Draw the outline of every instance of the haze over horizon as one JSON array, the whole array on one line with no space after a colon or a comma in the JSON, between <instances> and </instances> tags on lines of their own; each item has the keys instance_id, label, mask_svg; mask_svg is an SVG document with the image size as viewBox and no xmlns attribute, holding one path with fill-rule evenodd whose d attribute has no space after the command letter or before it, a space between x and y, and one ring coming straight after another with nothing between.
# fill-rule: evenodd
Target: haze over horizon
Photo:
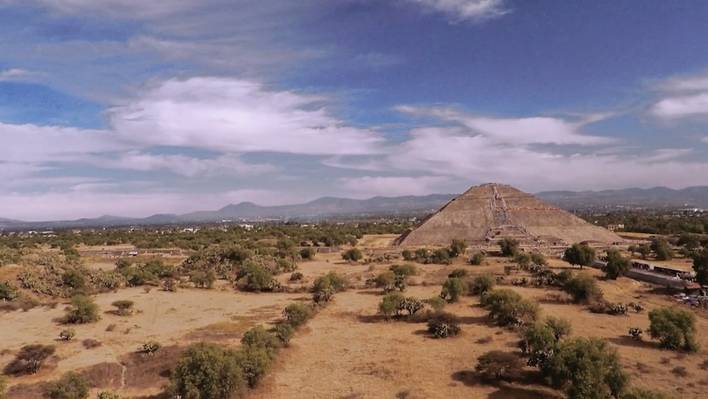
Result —
<instances>
[{"instance_id":1,"label":"haze over horizon","mask_svg":"<svg viewBox=\"0 0 708 399\"><path fill-rule=\"evenodd\" d=\"M665 186L675 188L708 184L708 3L651 1L601 2L527 2L508 0L424 0L182 1L144 3L132 0L0 0L0 217L27 220L52 220L109 215L134 216L212 209L247 200L263 205L295 204L324 196L355 198L461 192L472 185L492 181L510 184L528 192Z\"/></svg>"}]
</instances>

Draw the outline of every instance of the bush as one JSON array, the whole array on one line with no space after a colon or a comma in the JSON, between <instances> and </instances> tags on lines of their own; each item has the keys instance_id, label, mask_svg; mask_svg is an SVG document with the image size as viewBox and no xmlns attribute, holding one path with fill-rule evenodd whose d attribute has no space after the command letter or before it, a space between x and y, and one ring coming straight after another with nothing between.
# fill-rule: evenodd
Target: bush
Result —
<instances>
[{"instance_id":1,"label":"bush","mask_svg":"<svg viewBox=\"0 0 708 399\"><path fill-rule=\"evenodd\" d=\"M279 346L279 344L276 336L267 330L262 326L258 325L245 332L241 340L242 345L257 348L261 348L265 349L272 354Z\"/></svg>"},{"instance_id":2,"label":"bush","mask_svg":"<svg viewBox=\"0 0 708 399\"><path fill-rule=\"evenodd\" d=\"M522 335L521 348L524 353L529 356L528 364L532 366L543 367L548 360L553 354L559 341L556 338L552 329L546 323L537 322L526 328Z\"/></svg>"},{"instance_id":3,"label":"bush","mask_svg":"<svg viewBox=\"0 0 708 399\"><path fill-rule=\"evenodd\" d=\"M564 288L572 297L574 302L579 303L590 303L602 300L603 295L595 280L590 274L580 273L572 278L565 284Z\"/></svg>"},{"instance_id":4,"label":"bush","mask_svg":"<svg viewBox=\"0 0 708 399\"><path fill-rule=\"evenodd\" d=\"M281 322L276 325L273 330L274 334L283 345L287 345L291 339L294 334L295 329L290 323L286 322Z\"/></svg>"},{"instance_id":5,"label":"bush","mask_svg":"<svg viewBox=\"0 0 708 399\"><path fill-rule=\"evenodd\" d=\"M449 253L447 249L435 249L431 255L428 263L439 264L451 264L452 262Z\"/></svg>"},{"instance_id":6,"label":"bush","mask_svg":"<svg viewBox=\"0 0 708 399\"><path fill-rule=\"evenodd\" d=\"M493 289L495 284L495 280L493 276L488 274L484 274L475 277L470 284L470 292L475 295L480 295L480 296Z\"/></svg>"},{"instance_id":7,"label":"bush","mask_svg":"<svg viewBox=\"0 0 708 399\"><path fill-rule=\"evenodd\" d=\"M467 291L467 287L464 283L460 278L449 278L443 283L441 292L440 297L446 300L451 303L453 302L457 302L461 296L465 295Z\"/></svg>"},{"instance_id":8,"label":"bush","mask_svg":"<svg viewBox=\"0 0 708 399\"><path fill-rule=\"evenodd\" d=\"M391 271L385 271L380 273L372 280L375 287L382 288L385 293L395 290L396 274Z\"/></svg>"},{"instance_id":9,"label":"bush","mask_svg":"<svg viewBox=\"0 0 708 399\"><path fill-rule=\"evenodd\" d=\"M693 268L696 274L696 281L700 284L704 285L708 285L708 246L701 251L693 255ZM0 298L2 298L2 294L1 283L0 286Z\"/></svg>"},{"instance_id":10,"label":"bush","mask_svg":"<svg viewBox=\"0 0 708 399\"><path fill-rule=\"evenodd\" d=\"M19 374L32 374L37 373L47 359L54 354L56 348L52 345L48 345L35 344L31 345L27 345L22 347L14 359L5 367L4 372L7 374L21 375Z\"/></svg>"},{"instance_id":11,"label":"bush","mask_svg":"<svg viewBox=\"0 0 708 399\"><path fill-rule=\"evenodd\" d=\"M415 265L409 264L405 264L403 265L394 265L390 266L389 270L393 272L394 274L407 277L417 275L418 271Z\"/></svg>"},{"instance_id":12,"label":"bush","mask_svg":"<svg viewBox=\"0 0 708 399\"><path fill-rule=\"evenodd\" d=\"M517 252L514 256L514 262L516 262L521 268L522 269L527 270L529 267L531 263L531 256L523 252Z\"/></svg>"},{"instance_id":13,"label":"bush","mask_svg":"<svg viewBox=\"0 0 708 399\"><path fill-rule=\"evenodd\" d=\"M290 275L289 281L293 282L297 281L301 281L305 278L304 277L303 273L299 272L295 272Z\"/></svg>"},{"instance_id":14,"label":"bush","mask_svg":"<svg viewBox=\"0 0 708 399\"><path fill-rule=\"evenodd\" d=\"M495 350L485 353L479 357L475 370L482 380L489 382L494 382L502 380L509 381L517 379L521 376L524 367L524 363L520 357L513 353Z\"/></svg>"},{"instance_id":15,"label":"bush","mask_svg":"<svg viewBox=\"0 0 708 399\"><path fill-rule=\"evenodd\" d=\"M250 387L255 387L265 374L266 374L272 363L273 352L264 347L256 346L250 346L246 345L236 352L236 360L243 371L243 375L245 379Z\"/></svg>"},{"instance_id":16,"label":"bush","mask_svg":"<svg viewBox=\"0 0 708 399\"><path fill-rule=\"evenodd\" d=\"M623 257L619 251L615 249L611 249L607 251L607 260L606 264L603 268L606 278L614 280L623 275L630 269L630 263L629 259Z\"/></svg>"},{"instance_id":17,"label":"bush","mask_svg":"<svg viewBox=\"0 0 708 399\"><path fill-rule=\"evenodd\" d=\"M60 339L64 341L70 341L76 336L76 332L73 328L69 328L61 331L59 335Z\"/></svg>"},{"instance_id":18,"label":"bush","mask_svg":"<svg viewBox=\"0 0 708 399\"><path fill-rule=\"evenodd\" d=\"M238 278L244 280L243 288L248 291L260 292L263 291L273 291L277 286L277 282L273 277L272 272L264 266L251 261L246 261L239 273Z\"/></svg>"},{"instance_id":19,"label":"bush","mask_svg":"<svg viewBox=\"0 0 708 399\"><path fill-rule=\"evenodd\" d=\"M7 282L0 282L0 301L13 301L18 297L18 293L16 288L11 285Z\"/></svg>"},{"instance_id":20,"label":"bush","mask_svg":"<svg viewBox=\"0 0 708 399\"><path fill-rule=\"evenodd\" d=\"M197 288L201 288L212 289L216 280L216 273L212 270L203 271L201 270L196 270L190 273L190 280Z\"/></svg>"},{"instance_id":21,"label":"bush","mask_svg":"<svg viewBox=\"0 0 708 399\"><path fill-rule=\"evenodd\" d=\"M472 255L468 261L469 265L480 265L484 262L485 258L485 255L481 252L477 252Z\"/></svg>"},{"instance_id":22,"label":"bush","mask_svg":"<svg viewBox=\"0 0 708 399\"><path fill-rule=\"evenodd\" d=\"M53 383L50 383L47 392L47 396L51 399L86 399L89 395L89 385L85 378L74 372L68 372L62 376L59 380Z\"/></svg>"},{"instance_id":23,"label":"bush","mask_svg":"<svg viewBox=\"0 0 708 399\"><path fill-rule=\"evenodd\" d=\"M307 247L309 248L304 248L300 250L299 254L302 259L305 260L310 260L314 259L316 254L316 250L313 248L311 248Z\"/></svg>"},{"instance_id":24,"label":"bush","mask_svg":"<svg viewBox=\"0 0 708 399\"><path fill-rule=\"evenodd\" d=\"M78 270L73 269L71 270L66 270L62 276L62 281L64 285L69 287L75 290L84 290L86 287L86 280L83 274Z\"/></svg>"},{"instance_id":25,"label":"bush","mask_svg":"<svg viewBox=\"0 0 708 399\"><path fill-rule=\"evenodd\" d=\"M557 341L571 333L572 329L571 323L566 319L558 317L550 316L546 318L545 323L552 331L554 336Z\"/></svg>"},{"instance_id":26,"label":"bush","mask_svg":"<svg viewBox=\"0 0 708 399\"><path fill-rule=\"evenodd\" d=\"M682 349L688 351L694 352L698 350L698 345L695 339L696 330L695 323L695 315L691 312L687 310L670 308L660 308L649 311L650 328L649 330L652 338L659 339L661 346L668 349Z\"/></svg>"},{"instance_id":27,"label":"bush","mask_svg":"<svg viewBox=\"0 0 708 399\"><path fill-rule=\"evenodd\" d=\"M571 247L566 249L563 256L564 260L573 265L578 265L582 269L583 266L589 266L595 261L596 257L595 250L585 243L581 244L575 243Z\"/></svg>"},{"instance_id":28,"label":"bush","mask_svg":"<svg viewBox=\"0 0 708 399\"><path fill-rule=\"evenodd\" d=\"M531 324L537 319L539 311L538 304L522 297L517 293L508 289L490 290L482 296L481 304L490 311L489 317L500 325L507 326L505 325L521 326Z\"/></svg>"},{"instance_id":29,"label":"bush","mask_svg":"<svg viewBox=\"0 0 708 399\"><path fill-rule=\"evenodd\" d=\"M357 262L363 258L363 255L361 251L357 248L353 248L346 251L342 254L342 258L345 260L353 262Z\"/></svg>"},{"instance_id":30,"label":"bush","mask_svg":"<svg viewBox=\"0 0 708 399\"><path fill-rule=\"evenodd\" d=\"M402 308L402 304L405 298L402 294L398 293L392 293L384 296L384 297L379 305L379 312L383 314L387 319L395 315L399 315L400 309Z\"/></svg>"},{"instance_id":31,"label":"bush","mask_svg":"<svg viewBox=\"0 0 708 399\"><path fill-rule=\"evenodd\" d=\"M508 237L502 239L499 243L502 255L508 257L513 257L517 253L519 246L519 242L516 240Z\"/></svg>"},{"instance_id":32,"label":"bush","mask_svg":"<svg viewBox=\"0 0 708 399\"><path fill-rule=\"evenodd\" d=\"M531 263L538 266L547 266L547 261L544 256L544 255L538 252L532 252L530 256Z\"/></svg>"},{"instance_id":33,"label":"bush","mask_svg":"<svg viewBox=\"0 0 708 399\"><path fill-rule=\"evenodd\" d=\"M313 285L313 299L315 303L324 303L329 301L335 293L344 290L346 282L343 277L334 272L329 272L329 273L316 279Z\"/></svg>"},{"instance_id":34,"label":"bush","mask_svg":"<svg viewBox=\"0 0 708 399\"><path fill-rule=\"evenodd\" d=\"M574 338L562 342L555 353L546 364L542 371L550 380L554 386L565 390L569 399L603 399L620 396L629 378L622 369L616 350L610 348L604 340L596 338Z\"/></svg>"},{"instance_id":35,"label":"bush","mask_svg":"<svg viewBox=\"0 0 708 399\"><path fill-rule=\"evenodd\" d=\"M162 346L159 342L155 341L149 341L144 343L143 343L138 352L149 356L152 356L160 350Z\"/></svg>"},{"instance_id":36,"label":"bush","mask_svg":"<svg viewBox=\"0 0 708 399\"><path fill-rule=\"evenodd\" d=\"M461 330L459 326L459 319L453 314L445 312L435 312L429 319L427 323L427 331L435 338L446 338L458 335Z\"/></svg>"},{"instance_id":37,"label":"bush","mask_svg":"<svg viewBox=\"0 0 708 399\"><path fill-rule=\"evenodd\" d=\"M666 240L661 238L656 238L652 240L650 246L651 250L655 252L656 258L658 260L671 260L673 257L673 252L670 246Z\"/></svg>"},{"instance_id":38,"label":"bush","mask_svg":"<svg viewBox=\"0 0 708 399\"><path fill-rule=\"evenodd\" d=\"M468 275L468 271L464 269L459 268L454 270L448 274L448 278L463 278L467 276Z\"/></svg>"},{"instance_id":39,"label":"bush","mask_svg":"<svg viewBox=\"0 0 708 399\"><path fill-rule=\"evenodd\" d=\"M130 300L116 300L111 305L116 308L115 314L122 316L127 316L133 313L134 302Z\"/></svg>"},{"instance_id":40,"label":"bush","mask_svg":"<svg viewBox=\"0 0 708 399\"><path fill-rule=\"evenodd\" d=\"M65 318L65 322L73 324L84 324L98 321L100 319L98 307L91 298L81 295L77 295L72 298L70 307L67 311Z\"/></svg>"},{"instance_id":41,"label":"bush","mask_svg":"<svg viewBox=\"0 0 708 399\"><path fill-rule=\"evenodd\" d=\"M403 250L401 254L404 260L409 261L414 261L416 258L415 254L413 251L406 249L404 250Z\"/></svg>"},{"instance_id":42,"label":"bush","mask_svg":"<svg viewBox=\"0 0 708 399\"><path fill-rule=\"evenodd\" d=\"M435 296L435 297L430 298L423 301L425 303L429 305L433 310L437 312L442 310L446 304L447 303L444 299L439 296Z\"/></svg>"},{"instance_id":43,"label":"bush","mask_svg":"<svg viewBox=\"0 0 708 399\"><path fill-rule=\"evenodd\" d=\"M170 390L173 395L191 399L231 399L243 397L246 387L246 383L243 370L237 359L236 353L213 344L200 343L189 346L170 375L171 386Z\"/></svg>"},{"instance_id":44,"label":"bush","mask_svg":"<svg viewBox=\"0 0 708 399\"><path fill-rule=\"evenodd\" d=\"M464 254L467 248L467 244L464 241L456 239L453 239L449 248L448 252L450 257L455 258L459 256Z\"/></svg>"},{"instance_id":45,"label":"bush","mask_svg":"<svg viewBox=\"0 0 708 399\"><path fill-rule=\"evenodd\" d=\"M103 392L99 392L96 398L97 399L121 399L120 395L114 392L110 391L101 391Z\"/></svg>"},{"instance_id":46,"label":"bush","mask_svg":"<svg viewBox=\"0 0 708 399\"><path fill-rule=\"evenodd\" d=\"M294 327L297 327L303 324L311 317L313 312L311 307L307 305L300 303L294 303L286 306L283 312L283 316L284 320Z\"/></svg>"},{"instance_id":47,"label":"bush","mask_svg":"<svg viewBox=\"0 0 708 399\"><path fill-rule=\"evenodd\" d=\"M664 393L646 389L637 388L633 388L623 393L620 397L620 399L670 399L670 397Z\"/></svg>"}]
</instances>

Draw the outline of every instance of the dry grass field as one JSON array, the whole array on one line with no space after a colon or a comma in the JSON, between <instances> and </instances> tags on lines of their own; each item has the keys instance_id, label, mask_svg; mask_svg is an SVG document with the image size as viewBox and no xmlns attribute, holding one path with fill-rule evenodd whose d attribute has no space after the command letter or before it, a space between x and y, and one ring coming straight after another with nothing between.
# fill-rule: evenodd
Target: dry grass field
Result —
<instances>
[{"instance_id":1,"label":"dry grass field","mask_svg":"<svg viewBox=\"0 0 708 399\"><path fill-rule=\"evenodd\" d=\"M148 397L159 394L167 382L168 371L184 348L191 343L205 341L237 346L244 331L257 324L267 324L278 318L287 303L309 299L309 294L297 290L311 285L316 277L335 271L347 277L351 288L337 295L333 301L297 332L289 346L280 353L272 370L250 396L254 398L441 398L460 397L498 399L562 398L561 394L531 379L521 383L483 384L473 373L477 357L490 350L515 351L519 338L517 332L491 324L477 297L468 296L444 309L461 317L462 334L450 339L432 339L425 333L426 323L384 320L376 312L382 297L381 289L366 288L365 280L388 268L392 263L353 264L342 260L339 253L317 254L315 260L298 263L304 279L296 284L288 282L289 272L278 276L279 281L294 293L247 293L236 291L223 280L213 290L189 289L167 292L160 289L128 288L94 296L102 311L101 320L91 324L74 326L78 336L71 342L58 342L59 332L66 327L56 321L64 314L64 304L0 314L0 366L9 362L22 345L37 343L57 345L57 352L38 374L9 378L11 399L41 397L42 383L56 378L67 371L78 371L90 378L94 386L92 396L100 389L112 388L125 397ZM663 350L647 336L642 343L626 337L629 327L649 328L647 311L660 306L678 306L667 296L653 291L654 287L625 278L614 281L598 281L607 300L621 302L640 302L647 308L645 312L618 316L591 313L585 306L557 302L557 289L508 286L524 296L539 301L544 316L560 316L571 321L574 336L604 337L618 352L635 385L662 390L679 398L695 399L708 397L708 315L696 312L700 351L694 355ZM501 277L511 260L489 256L481 267L465 265L459 257L452 265L418 265L420 274L411 278L405 294L423 299L438 295L448 272L463 267L472 275L490 272ZM358 245L365 251L387 249L394 236L365 236ZM131 316L120 316L110 313L112 302L122 299L134 300L136 312ZM164 348L153 358L136 354L137 348L147 341L159 341ZM571 268L568 264L558 259L549 259L552 269ZM83 343L86 338L100 342L100 346L88 350ZM96 268L107 262L91 258ZM587 270L599 276L599 270Z\"/></svg>"}]
</instances>

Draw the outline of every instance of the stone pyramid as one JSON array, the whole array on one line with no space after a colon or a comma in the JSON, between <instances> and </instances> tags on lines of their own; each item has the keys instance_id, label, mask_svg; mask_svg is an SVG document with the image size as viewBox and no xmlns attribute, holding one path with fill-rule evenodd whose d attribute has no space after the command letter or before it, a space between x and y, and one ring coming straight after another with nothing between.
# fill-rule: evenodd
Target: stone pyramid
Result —
<instances>
[{"instance_id":1,"label":"stone pyramid","mask_svg":"<svg viewBox=\"0 0 708 399\"><path fill-rule=\"evenodd\" d=\"M517 239L524 245L540 245L557 246L586 241L607 244L622 241L620 237L608 230L591 224L563 210L545 203L533 196L507 185L490 183L473 187L449 202L422 222L417 228L398 238L397 243L404 246L449 245L452 239L463 239L469 244L493 244L506 237Z\"/></svg>"}]
</instances>

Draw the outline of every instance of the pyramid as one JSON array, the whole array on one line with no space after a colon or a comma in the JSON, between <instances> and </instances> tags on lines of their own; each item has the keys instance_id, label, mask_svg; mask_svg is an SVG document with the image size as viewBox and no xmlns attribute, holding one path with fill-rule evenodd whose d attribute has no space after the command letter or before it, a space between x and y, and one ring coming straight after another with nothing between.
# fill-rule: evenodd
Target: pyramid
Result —
<instances>
[{"instance_id":1,"label":"pyramid","mask_svg":"<svg viewBox=\"0 0 708 399\"><path fill-rule=\"evenodd\" d=\"M520 241L522 245L542 245L557 246L586 241L607 244L622 241L620 237L608 230L591 224L563 210L548 204L531 195L507 185L492 183L471 187L466 192L450 201L436 212L425 219L417 228L399 237L397 244L404 246L447 245L454 239L461 239L470 244L486 244L495 243L506 237L513 238Z\"/></svg>"}]
</instances>

